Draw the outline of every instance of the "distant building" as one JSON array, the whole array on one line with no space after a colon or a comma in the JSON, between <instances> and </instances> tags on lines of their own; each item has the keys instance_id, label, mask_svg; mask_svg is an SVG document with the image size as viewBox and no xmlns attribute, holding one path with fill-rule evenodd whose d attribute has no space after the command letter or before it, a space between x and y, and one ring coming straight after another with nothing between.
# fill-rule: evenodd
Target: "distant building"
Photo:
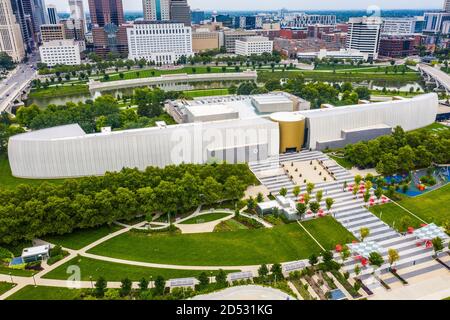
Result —
<instances>
[{"instance_id":1,"label":"distant building","mask_svg":"<svg viewBox=\"0 0 450 320\"><path fill-rule=\"evenodd\" d=\"M27 51L29 52L33 49L35 44L33 35L34 31L30 15L26 13L24 5L24 1L18 0L11 0L11 4L14 15L15 13L17 23L20 25L23 40Z\"/></svg>"},{"instance_id":2,"label":"distant building","mask_svg":"<svg viewBox=\"0 0 450 320\"><path fill-rule=\"evenodd\" d=\"M193 51L197 53L208 50L219 49L220 47L220 43L219 32L212 32L207 29L196 29L192 34L192 45Z\"/></svg>"},{"instance_id":3,"label":"distant building","mask_svg":"<svg viewBox=\"0 0 450 320\"><path fill-rule=\"evenodd\" d=\"M449 13L450 13L450 0L445 0L444 2L443 11Z\"/></svg>"},{"instance_id":4,"label":"distant building","mask_svg":"<svg viewBox=\"0 0 450 320\"><path fill-rule=\"evenodd\" d=\"M317 52L306 52L298 53L297 56L300 59L309 60L313 60L317 58L321 60L325 58L332 59L346 60L361 61L367 61L369 58L369 54L356 50L350 50L342 49L338 51L327 51L326 49L322 49Z\"/></svg>"},{"instance_id":5,"label":"distant building","mask_svg":"<svg viewBox=\"0 0 450 320\"><path fill-rule=\"evenodd\" d=\"M248 37L241 39L235 40L235 53L239 55L246 56L256 55L260 55L264 53L273 53L273 42L266 37L258 36L254 36L252 37Z\"/></svg>"},{"instance_id":6,"label":"distant building","mask_svg":"<svg viewBox=\"0 0 450 320\"><path fill-rule=\"evenodd\" d=\"M73 39L77 41L85 41L85 34L86 36L85 29L85 21L81 19L76 19L70 18L65 20L61 20L61 23L63 23L65 28L65 35L66 39Z\"/></svg>"},{"instance_id":7,"label":"distant building","mask_svg":"<svg viewBox=\"0 0 450 320\"><path fill-rule=\"evenodd\" d=\"M25 48L22 36L21 27L16 18L13 12L12 7L10 0L0 0L0 51L5 52L11 57L13 61L18 62L22 61L25 56Z\"/></svg>"},{"instance_id":8,"label":"distant building","mask_svg":"<svg viewBox=\"0 0 450 320\"><path fill-rule=\"evenodd\" d=\"M64 24L44 24L46 25L41 25L40 30L41 28L41 37L43 42L46 42L56 40L62 40L66 39L65 27Z\"/></svg>"},{"instance_id":9,"label":"distant building","mask_svg":"<svg viewBox=\"0 0 450 320\"><path fill-rule=\"evenodd\" d=\"M187 2L187 0L170 0L170 20L174 22L184 23L186 27L187 26L191 26L191 17L190 8Z\"/></svg>"},{"instance_id":10,"label":"distant building","mask_svg":"<svg viewBox=\"0 0 450 320\"><path fill-rule=\"evenodd\" d=\"M128 56L127 27L125 23L122 0L89 0L89 8L92 24L92 32L94 40L94 49L97 54L101 56L105 56L112 52L124 56Z\"/></svg>"},{"instance_id":11,"label":"distant building","mask_svg":"<svg viewBox=\"0 0 450 320\"><path fill-rule=\"evenodd\" d=\"M308 36L308 31L306 28L302 29L289 29L285 28L287 29L281 29L280 32L280 36L281 38L290 39L306 39Z\"/></svg>"},{"instance_id":12,"label":"distant building","mask_svg":"<svg viewBox=\"0 0 450 320\"><path fill-rule=\"evenodd\" d=\"M380 39L382 20L378 17L364 17L360 18L349 18L349 30L347 38L347 49L352 49L361 51L369 54L369 59L377 59L378 56Z\"/></svg>"},{"instance_id":13,"label":"distant building","mask_svg":"<svg viewBox=\"0 0 450 320\"><path fill-rule=\"evenodd\" d=\"M88 30L87 27L86 18L83 0L69 0L70 14L70 18L74 20L81 20L83 24L84 32L85 34Z\"/></svg>"},{"instance_id":14,"label":"distant building","mask_svg":"<svg viewBox=\"0 0 450 320\"><path fill-rule=\"evenodd\" d=\"M61 64L68 65L81 65L81 55L80 44L73 40L53 40L55 41L44 42L43 45L39 48L41 59L41 61L49 66L53 66Z\"/></svg>"},{"instance_id":15,"label":"distant building","mask_svg":"<svg viewBox=\"0 0 450 320\"><path fill-rule=\"evenodd\" d=\"M185 27L182 23L162 22L137 21L134 25L127 30L129 53L129 59L145 59L153 62L157 64L172 64L177 62L182 56L189 57L193 55L192 42L192 34L191 27Z\"/></svg>"},{"instance_id":16,"label":"distant building","mask_svg":"<svg viewBox=\"0 0 450 320\"><path fill-rule=\"evenodd\" d=\"M170 0L143 0L144 20L151 21L165 21L170 20Z\"/></svg>"},{"instance_id":17,"label":"distant building","mask_svg":"<svg viewBox=\"0 0 450 320\"><path fill-rule=\"evenodd\" d=\"M226 50L227 53L235 53L235 44L236 40L244 39L244 38L252 36L256 36L256 32L254 31L247 31L241 30L243 31L228 31L224 32L224 43Z\"/></svg>"},{"instance_id":18,"label":"distant building","mask_svg":"<svg viewBox=\"0 0 450 320\"><path fill-rule=\"evenodd\" d=\"M230 16L231 15L226 15L220 14L222 15L214 15L212 18L213 22L222 23L222 26L225 27L231 28L235 26L234 25L235 18Z\"/></svg>"},{"instance_id":19,"label":"distant building","mask_svg":"<svg viewBox=\"0 0 450 320\"><path fill-rule=\"evenodd\" d=\"M405 35L411 35L415 33L416 27L416 23L417 19L414 17L410 18L383 18L383 22L381 32L384 35L394 35L398 36Z\"/></svg>"},{"instance_id":20,"label":"distant building","mask_svg":"<svg viewBox=\"0 0 450 320\"><path fill-rule=\"evenodd\" d=\"M48 5L47 7L48 23L51 24L55 24L59 23L59 19L57 10L56 6L52 5Z\"/></svg>"},{"instance_id":21,"label":"distant building","mask_svg":"<svg viewBox=\"0 0 450 320\"><path fill-rule=\"evenodd\" d=\"M405 57L415 55L418 53L416 39L413 37L390 36L388 37L383 37L380 42L380 46L379 55L383 56L395 58Z\"/></svg>"},{"instance_id":22,"label":"distant building","mask_svg":"<svg viewBox=\"0 0 450 320\"><path fill-rule=\"evenodd\" d=\"M261 16L242 16L238 18L240 19L236 19L235 27L238 28L247 30L262 29L263 25Z\"/></svg>"},{"instance_id":23,"label":"distant building","mask_svg":"<svg viewBox=\"0 0 450 320\"><path fill-rule=\"evenodd\" d=\"M337 21L337 19L335 15L311 15L303 13L297 15L290 20L286 21L283 22L283 26L297 28L303 28L307 27L311 25L319 24L326 25L335 25Z\"/></svg>"},{"instance_id":24,"label":"distant building","mask_svg":"<svg viewBox=\"0 0 450 320\"><path fill-rule=\"evenodd\" d=\"M191 19L193 24L201 24L205 19L205 12L197 9L198 10L195 10L191 11Z\"/></svg>"},{"instance_id":25,"label":"distant building","mask_svg":"<svg viewBox=\"0 0 450 320\"><path fill-rule=\"evenodd\" d=\"M442 28L445 21L450 21L450 12L432 12L430 13L425 13L424 16L424 23L423 32L426 33L433 34L437 34L442 32Z\"/></svg>"}]
</instances>

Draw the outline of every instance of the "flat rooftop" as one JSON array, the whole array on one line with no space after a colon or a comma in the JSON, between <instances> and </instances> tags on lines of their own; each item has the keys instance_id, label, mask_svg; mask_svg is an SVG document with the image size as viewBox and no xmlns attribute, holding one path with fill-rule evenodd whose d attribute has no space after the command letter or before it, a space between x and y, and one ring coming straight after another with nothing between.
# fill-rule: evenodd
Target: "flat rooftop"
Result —
<instances>
[{"instance_id":1,"label":"flat rooftop","mask_svg":"<svg viewBox=\"0 0 450 320\"><path fill-rule=\"evenodd\" d=\"M214 115L227 114L234 113L237 111L229 105L225 104L205 104L203 105L197 105L187 106L186 108L193 116L198 117Z\"/></svg>"},{"instance_id":2,"label":"flat rooftop","mask_svg":"<svg viewBox=\"0 0 450 320\"><path fill-rule=\"evenodd\" d=\"M265 104L284 103L290 103L294 102L286 95L281 93L279 94L273 94L253 95L251 98L257 103L261 105Z\"/></svg>"}]
</instances>

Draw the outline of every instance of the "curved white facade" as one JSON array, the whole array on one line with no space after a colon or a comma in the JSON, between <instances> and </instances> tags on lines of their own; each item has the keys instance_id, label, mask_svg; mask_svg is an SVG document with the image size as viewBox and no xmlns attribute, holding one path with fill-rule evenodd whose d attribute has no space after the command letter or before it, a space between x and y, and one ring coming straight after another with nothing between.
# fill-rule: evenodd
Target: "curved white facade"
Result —
<instances>
[{"instance_id":1,"label":"curved white facade","mask_svg":"<svg viewBox=\"0 0 450 320\"><path fill-rule=\"evenodd\" d=\"M421 95L410 99L341 107L337 107L330 109L323 109L297 112L307 118L309 148L316 149L318 144L324 143L328 141L332 142L341 139L344 131L357 131L372 130L376 128L401 126L406 131L412 130L427 126L435 121L438 108L438 96L434 93Z\"/></svg>"},{"instance_id":2,"label":"curved white facade","mask_svg":"<svg viewBox=\"0 0 450 320\"><path fill-rule=\"evenodd\" d=\"M279 133L278 124L266 119L256 118L257 119L222 121L179 125L93 134L86 134L77 124L40 130L10 137L8 149L10 163L13 176L28 178L59 178L101 175L108 171L119 171L124 167L144 169L149 166L163 167L170 164L191 163L205 163L212 159L225 160L230 163L264 160L268 157L278 154Z\"/></svg>"},{"instance_id":3,"label":"curved white facade","mask_svg":"<svg viewBox=\"0 0 450 320\"><path fill-rule=\"evenodd\" d=\"M14 136L9 139L8 151L12 174L17 177L30 178L59 178L101 175L108 171L118 171L125 167L144 169L149 166L163 167L170 164L191 163L204 163L214 160L225 160L230 163L251 162L278 155L280 147L280 125L263 117L196 123L103 133L87 134L76 124L34 131ZM372 139L383 134L389 134L394 127L399 125L408 131L427 126L435 121L438 108L438 96L432 93L410 99L352 106L278 114L274 114L275 118L281 116L286 121L306 118L306 142L304 146L313 149L335 148L359 141ZM300 139L303 132L292 131L287 137Z\"/></svg>"}]
</instances>

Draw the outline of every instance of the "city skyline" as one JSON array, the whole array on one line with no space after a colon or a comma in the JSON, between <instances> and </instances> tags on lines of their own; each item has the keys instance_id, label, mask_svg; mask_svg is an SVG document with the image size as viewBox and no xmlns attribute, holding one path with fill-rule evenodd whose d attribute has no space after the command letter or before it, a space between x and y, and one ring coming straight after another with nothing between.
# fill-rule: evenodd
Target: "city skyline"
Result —
<instances>
[{"instance_id":1,"label":"city skyline","mask_svg":"<svg viewBox=\"0 0 450 320\"><path fill-rule=\"evenodd\" d=\"M443 6L443 0L430 0L425 3L421 0L401 0L394 2L383 0L374 1L372 0L362 0L358 1L350 0L343 0L338 3L331 3L328 1L322 1L313 3L303 0L299 1L289 0L285 0L259 3L255 6L251 1L230 0L226 2L221 3L216 6L211 6L211 1L203 0L188 0L191 9L201 9L210 11L215 10L223 11L225 10L229 11L246 10L252 11L263 10L275 10L285 8L292 10L331 10L342 11L344 7L348 10L364 10L370 6L377 6L384 10L407 9L441 9ZM142 0L133 0L131 1L123 1L124 11L143 11ZM68 1L64 0L46 0L47 5L51 4L56 6L59 12L69 13L69 8ZM84 0L87 9L87 0Z\"/></svg>"}]
</instances>

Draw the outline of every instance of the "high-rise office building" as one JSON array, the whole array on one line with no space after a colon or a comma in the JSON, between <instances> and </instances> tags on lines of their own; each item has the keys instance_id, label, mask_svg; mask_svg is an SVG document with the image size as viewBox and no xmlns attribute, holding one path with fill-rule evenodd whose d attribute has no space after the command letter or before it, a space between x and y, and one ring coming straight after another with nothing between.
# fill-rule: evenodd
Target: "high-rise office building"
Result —
<instances>
[{"instance_id":1,"label":"high-rise office building","mask_svg":"<svg viewBox=\"0 0 450 320\"><path fill-rule=\"evenodd\" d=\"M170 0L143 0L144 20L149 21L165 21L170 20Z\"/></svg>"},{"instance_id":2,"label":"high-rise office building","mask_svg":"<svg viewBox=\"0 0 450 320\"><path fill-rule=\"evenodd\" d=\"M92 31L94 43L94 49L97 54L104 56L110 53L117 53L123 56L128 56L128 47L126 29L123 9L122 0L89 0L89 7L92 25Z\"/></svg>"},{"instance_id":3,"label":"high-rise office building","mask_svg":"<svg viewBox=\"0 0 450 320\"><path fill-rule=\"evenodd\" d=\"M64 24L65 34L65 38L67 39L71 39L75 40L79 42L85 40L85 31L84 20L80 19L76 19L70 18L60 21Z\"/></svg>"},{"instance_id":4,"label":"high-rise office building","mask_svg":"<svg viewBox=\"0 0 450 320\"><path fill-rule=\"evenodd\" d=\"M30 22L31 18L28 14L25 13L24 5L22 0L11 0L11 4L13 12L16 17L16 20L20 25L22 36L27 51L30 52L34 46L33 39L33 29Z\"/></svg>"},{"instance_id":5,"label":"high-rise office building","mask_svg":"<svg viewBox=\"0 0 450 320\"><path fill-rule=\"evenodd\" d=\"M40 29L42 41L45 43L46 42L56 40L62 40L66 39L65 34L65 26L62 24L47 24L45 25L41 25Z\"/></svg>"},{"instance_id":6,"label":"high-rise office building","mask_svg":"<svg viewBox=\"0 0 450 320\"><path fill-rule=\"evenodd\" d=\"M448 12L446 13L450 13L450 0L445 0L444 2L443 11Z\"/></svg>"},{"instance_id":7,"label":"high-rise office building","mask_svg":"<svg viewBox=\"0 0 450 320\"><path fill-rule=\"evenodd\" d=\"M47 7L48 23L51 24L55 24L59 23L59 19L56 6L52 5L48 5Z\"/></svg>"},{"instance_id":8,"label":"high-rise office building","mask_svg":"<svg viewBox=\"0 0 450 320\"><path fill-rule=\"evenodd\" d=\"M182 56L187 57L193 56L192 41L192 32L191 27L186 27L181 23L161 22L137 21L133 26L127 30L129 47L129 59L145 59L160 65L176 63Z\"/></svg>"},{"instance_id":9,"label":"high-rise office building","mask_svg":"<svg viewBox=\"0 0 450 320\"><path fill-rule=\"evenodd\" d=\"M347 39L347 49L353 49L358 50L364 53L369 53L369 59L377 59L379 50L380 39L382 20L380 17L362 17L360 18L349 18L349 29Z\"/></svg>"},{"instance_id":10,"label":"high-rise office building","mask_svg":"<svg viewBox=\"0 0 450 320\"><path fill-rule=\"evenodd\" d=\"M70 15L70 19L77 20L81 20L82 25L83 23L84 33L88 32L87 25L86 17L83 0L69 0Z\"/></svg>"},{"instance_id":11,"label":"high-rise office building","mask_svg":"<svg viewBox=\"0 0 450 320\"><path fill-rule=\"evenodd\" d=\"M0 0L0 52L6 52L15 62L19 62L23 60L25 56L25 51L20 24L18 23L15 15L12 8L11 1L9 0Z\"/></svg>"},{"instance_id":12,"label":"high-rise office building","mask_svg":"<svg viewBox=\"0 0 450 320\"><path fill-rule=\"evenodd\" d=\"M191 26L191 18L190 7L187 2L187 0L170 0L170 20L175 22L184 23L186 27L187 26Z\"/></svg>"}]
</instances>

